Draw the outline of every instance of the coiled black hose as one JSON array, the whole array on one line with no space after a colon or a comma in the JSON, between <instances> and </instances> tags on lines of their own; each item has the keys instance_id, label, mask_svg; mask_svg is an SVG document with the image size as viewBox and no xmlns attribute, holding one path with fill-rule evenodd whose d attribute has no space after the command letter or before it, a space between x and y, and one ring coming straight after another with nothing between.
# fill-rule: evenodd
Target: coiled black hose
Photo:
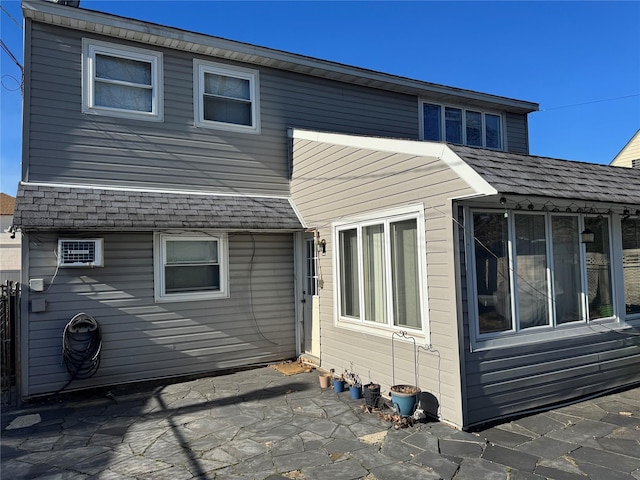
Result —
<instances>
[{"instance_id":1,"label":"coiled black hose","mask_svg":"<svg viewBox=\"0 0 640 480\"><path fill-rule=\"evenodd\" d=\"M97 372L100 364L100 356L102 344L101 331L100 326L97 321L90 316L84 313L78 313L69 321L65 327L63 335L63 357L66 368L71 375L70 379L67 383L60 391L65 390L74 379L82 379L89 378Z\"/></svg>"}]
</instances>

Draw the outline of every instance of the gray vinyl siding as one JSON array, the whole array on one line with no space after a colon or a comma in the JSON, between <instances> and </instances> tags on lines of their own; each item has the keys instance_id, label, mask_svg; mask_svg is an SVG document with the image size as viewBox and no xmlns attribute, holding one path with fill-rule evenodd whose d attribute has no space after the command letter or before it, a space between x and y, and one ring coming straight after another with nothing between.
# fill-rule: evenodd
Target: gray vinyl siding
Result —
<instances>
[{"instance_id":1,"label":"gray vinyl siding","mask_svg":"<svg viewBox=\"0 0 640 480\"><path fill-rule=\"evenodd\" d=\"M462 422L460 371L457 322L451 210L451 196L469 194L470 188L439 159L337 146L293 139L294 172L292 182L292 197L308 226L318 228L321 238L327 241L327 253L319 257L321 276L324 283L319 295L321 335L321 363L323 368L335 368L337 372L347 369L360 375L362 381L380 383L385 395L394 380L392 365L395 361L395 384L414 383L414 360L412 345L395 340L395 360L391 355L392 329L380 336L335 325L334 284L333 256L336 248L331 223L357 215L387 210L394 207L423 204L425 219L428 307L431 333L431 350L426 347L424 338L418 340L418 369L419 383L431 414L437 414L446 421L459 426Z\"/></svg>"},{"instance_id":2,"label":"gray vinyl siding","mask_svg":"<svg viewBox=\"0 0 640 480\"><path fill-rule=\"evenodd\" d=\"M514 153L519 153L528 154L529 152L528 123L527 116L519 114L507 113L506 118L507 146L507 151Z\"/></svg>"},{"instance_id":3,"label":"gray vinyl siding","mask_svg":"<svg viewBox=\"0 0 640 480\"><path fill-rule=\"evenodd\" d=\"M32 40L30 114L25 123L28 149L23 153L29 165L28 181L112 185L137 185L151 188L205 190L273 194L289 194L289 168L287 157L287 127L310 127L344 132L408 138L417 138L417 100L412 96L392 93L266 68L260 68L261 134L247 134L194 126L193 109L193 56L172 50L162 50L164 66L164 123L81 113L81 67L82 33L34 23ZM213 61L222 62L218 59L197 57Z\"/></svg>"},{"instance_id":4,"label":"gray vinyl siding","mask_svg":"<svg viewBox=\"0 0 640 480\"><path fill-rule=\"evenodd\" d=\"M87 184L270 194L287 194L289 185L286 128L293 127L336 132L411 139L419 139L418 100L416 96L348 84L280 70L243 65L258 70L261 105L261 134L248 134L194 126L193 89L193 55L168 49L152 49L163 53L164 93L164 122L156 122L82 113L81 78L82 32L28 21L27 42L32 53L26 88L31 94L25 107L25 181ZM527 151L526 115L508 114L507 119L507 144L516 151ZM143 44L118 41L113 43L146 48ZM106 37L85 34L85 38L112 41ZM197 56L196 58L222 63L226 60Z\"/></svg>"},{"instance_id":5,"label":"gray vinyl siding","mask_svg":"<svg viewBox=\"0 0 640 480\"><path fill-rule=\"evenodd\" d=\"M38 242L30 242L29 278L45 278L48 290L41 293L24 291L25 303L42 298L46 299L46 312L29 314L25 347L28 357L26 396L32 396L55 392L65 385L70 376L62 363L62 338L64 326L76 313L83 312L94 317L101 324L103 339L101 365L96 375L90 379L74 381L69 388L83 388L186 375L200 374L233 367L292 358L296 355L293 292L293 240L291 234L229 234L230 298L205 301L158 303L154 302L153 233L93 234L89 237L104 237L104 267L91 269L60 268L49 287L56 270L53 252L57 245L57 236L48 234L38 235Z\"/></svg>"},{"instance_id":6,"label":"gray vinyl siding","mask_svg":"<svg viewBox=\"0 0 640 480\"><path fill-rule=\"evenodd\" d=\"M608 389L629 385L640 382L640 336L622 331L606 333L596 332L590 335L508 348L503 348L467 353L465 358L468 420L469 426L551 405L583 396L602 392Z\"/></svg>"}]
</instances>

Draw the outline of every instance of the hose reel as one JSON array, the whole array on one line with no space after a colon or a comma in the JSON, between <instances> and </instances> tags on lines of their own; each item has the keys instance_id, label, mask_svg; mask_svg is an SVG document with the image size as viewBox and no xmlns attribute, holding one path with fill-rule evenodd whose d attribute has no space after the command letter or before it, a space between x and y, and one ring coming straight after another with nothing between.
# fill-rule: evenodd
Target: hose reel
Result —
<instances>
[{"instance_id":1,"label":"hose reel","mask_svg":"<svg viewBox=\"0 0 640 480\"><path fill-rule=\"evenodd\" d=\"M84 379L92 377L98 370L100 363L100 356L102 344L101 331L100 326L96 320L90 316L84 313L78 313L69 321L65 327L63 335L63 359L68 372L72 375L68 383L60 390L64 390L74 379Z\"/></svg>"}]
</instances>

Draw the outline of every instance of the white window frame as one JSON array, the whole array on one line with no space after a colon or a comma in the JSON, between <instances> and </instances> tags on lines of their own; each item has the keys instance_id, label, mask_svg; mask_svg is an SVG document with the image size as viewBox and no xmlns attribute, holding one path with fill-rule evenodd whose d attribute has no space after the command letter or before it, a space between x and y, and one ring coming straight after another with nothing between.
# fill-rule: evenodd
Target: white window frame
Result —
<instances>
[{"instance_id":1,"label":"white window frame","mask_svg":"<svg viewBox=\"0 0 640 480\"><path fill-rule=\"evenodd\" d=\"M83 38L82 43L83 54L82 67L83 71L82 98L82 112L88 114L104 115L117 117L162 122L164 118L163 65L163 54L159 52ZM95 54L101 54L124 59L150 63L151 67L151 77L152 107L151 112L145 112L120 108L99 106L95 105Z\"/></svg>"},{"instance_id":2,"label":"white window frame","mask_svg":"<svg viewBox=\"0 0 640 480\"><path fill-rule=\"evenodd\" d=\"M520 330L517 309L517 296L514 246L515 230L512 218L514 214L526 214L522 211L509 210L508 237L508 253L509 257L512 328L501 332L480 333L478 322L479 318L476 270L475 241L473 237L473 213L497 213L504 214L506 210L498 210L490 208L474 208L466 207L464 212L468 233L465 243L467 263L467 286L469 307L468 311L472 351L510 346L520 345L588 334L599 331L624 328L626 324L617 304L613 304L613 317L588 319L588 303L586 259L586 247L581 242L579 255L581 284L581 320L557 325L554 309L549 311L550 324ZM552 280L547 287L553 296L553 246L551 240L551 216L577 216L579 232L583 231L585 217L593 217L593 214L575 213L545 212L545 220L547 251L547 277ZM608 223L610 248L612 299L618 298L620 289L617 275L619 254L614 250L613 240L614 222L619 222L614 215L608 215ZM540 214L540 212L531 212L531 214Z\"/></svg>"},{"instance_id":3,"label":"white window frame","mask_svg":"<svg viewBox=\"0 0 640 480\"><path fill-rule=\"evenodd\" d=\"M194 122L196 127L211 128L230 131L257 134L261 133L259 86L259 71L230 65L211 62L198 59L194 59L193 66L193 75L194 83L193 87L194 99ZM205 73L209 73L246 80L249 82L250 99L251 103L252 125L244 125L208 120L204 119L204 77Z\"/></svg>"},{"instance_id":4,"label":"white window frame","mask_svg":"<svg viewBox=\"0 0 640 480\"><path fill-rule=\"evenodd\" d=\"M154 235L154 289L155 301L159 303L168 302L195 301L228 298L229 294L228 239L226 233L213 232L209 233L197 233L189 232L168 234L157 232ZM220 289L216 291L172 293L165 293L165 276L166 242L169 240L192 241L213 240L218 242L218 260L220 276Z\"/></svg>"},{"instance_id":5,"label":"white window frame","mask_svg":"<svg viewBox=\"0 0 640 480\"><path fill-rule=\"evenodd\" d=\"M364 332L374 335L389 337L391 331L405 331L414 336L425 339L429 343L429 317L427 305L427 285L426 244L424 210L423 205L412 205L368 214L332 223L332 229L335 246L335 250L333 266L334 284L334 326ZM359 285L363 286L362 249L362 228L368 226L381 224L385 224L385 265L387 323L383 324L364 320L364 300L361 294L359 298L360 304L360 318L356 319L341 315L340 293L341 289L340 276L340 267L341 255L339 243L339 233L344 230L357 229L358 239L358 271ZM420 330L406 326L394 325L391 281L389 229L389 224L410 219L416 219L418 250L419 307L421 326Z\"/></svg>"},{"instance_id":6,"label":"white window frame","mask_svg":"<svg viewBox=\"0 0 640 480\"><path fill-rule=\"evenodd\" d=\"M498 112L484 110L477 108L469 108L457 105L441 104L427 100L419 100L419 138L424 141L435 141L433 140L425 140L424 133L424 105L430 105L440 107L440 142L446 142L446 128L445 109L450 108L457 109L462 111L462 137L463 141L460 145L467 145L466 119L467 111L481 114L481 127L482 145L477 146L471 145L472 147L483 148L499 151L506 151L506 144L505 119L503 114ZM500 118L500 140L501 148L490 147L486 146L486 115L496 116Z\"/></svg>"}]
</instances>

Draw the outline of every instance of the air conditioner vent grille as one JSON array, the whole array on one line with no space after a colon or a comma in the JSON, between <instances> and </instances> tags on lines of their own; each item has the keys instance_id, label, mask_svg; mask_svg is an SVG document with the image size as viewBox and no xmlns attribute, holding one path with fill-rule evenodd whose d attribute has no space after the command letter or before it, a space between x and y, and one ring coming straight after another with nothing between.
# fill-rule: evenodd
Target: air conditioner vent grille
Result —
<instances>
[{"instance_id":1,"label":"air conditioner vent grille","mask_svg":"<svg viewBox=\"0 0 640 480\"><path fill-rule=\"evenodd\" d=\"M102 252L102 239L85 239L79 240L73 239L71 240L59 239L59 264L61 267L70 266L86 266L91 267L102 266L103 261Z\"/></svg>"}]
</instances>

